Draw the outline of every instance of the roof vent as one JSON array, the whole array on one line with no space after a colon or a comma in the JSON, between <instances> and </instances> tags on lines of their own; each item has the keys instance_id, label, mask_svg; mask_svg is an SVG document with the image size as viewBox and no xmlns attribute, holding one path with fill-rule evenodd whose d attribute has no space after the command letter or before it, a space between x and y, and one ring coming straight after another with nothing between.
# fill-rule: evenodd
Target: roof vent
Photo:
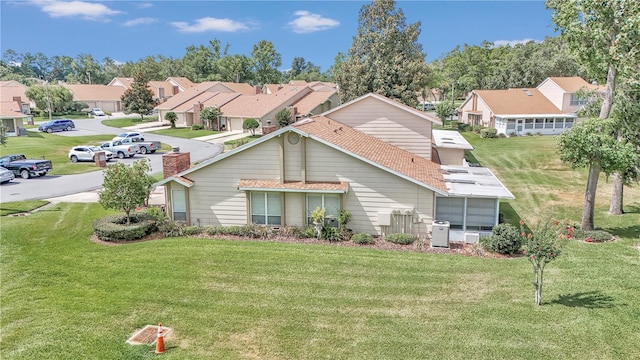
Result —
<instances>
[{"instance_id":1,"label":"roof vent","mask_svg":"<svg viewBox=\"0 0 640 360\"><path fill-rule=\"evenodd\" d=\"M525 88L526 89L522 89L525 93L527 96L532 96L531 92L527 89Z\"/></svg>"}]
</instances>

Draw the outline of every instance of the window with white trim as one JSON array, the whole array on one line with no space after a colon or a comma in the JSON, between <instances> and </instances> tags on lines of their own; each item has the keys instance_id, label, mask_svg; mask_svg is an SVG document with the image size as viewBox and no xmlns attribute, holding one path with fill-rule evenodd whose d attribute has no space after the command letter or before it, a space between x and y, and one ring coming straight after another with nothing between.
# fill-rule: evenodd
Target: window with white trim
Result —
<instances>
[{"instance_id":1,"label":"window with white trim","mask_svg":"<svg viewBox=\"0 0 640 360\"><path fill-rule=\"evenodd\" d=\"M172 217L174 221L187 221L186 202L186 191L179 189L174 189L170 192L172 193L171 201L172 213Z\"/></svg>"},{"instance_id":2,"label":"window with white trim","mask_svg":"<svg viewBox=\"0 0 640 360\"><path fill-rule=\"evenodd\" d=\"M280 193L274 192L250 192L251 221L253 224L266 225L281 225L281 197Z\"/></svg>"},{"instance_id":3,"label":"window with white trim","mask_svg":"<svg viewBox=\"0 0 640 360\"><path fill-rule=\"evenodd\" d=\"M313 220L310 213L318 207L325 210L325 217L324 221L326 226L337 227L339 226L337 219L340 208L340 197L336 194L307 194L307 225L313 225Z\"/></svg>"}]
</instances>

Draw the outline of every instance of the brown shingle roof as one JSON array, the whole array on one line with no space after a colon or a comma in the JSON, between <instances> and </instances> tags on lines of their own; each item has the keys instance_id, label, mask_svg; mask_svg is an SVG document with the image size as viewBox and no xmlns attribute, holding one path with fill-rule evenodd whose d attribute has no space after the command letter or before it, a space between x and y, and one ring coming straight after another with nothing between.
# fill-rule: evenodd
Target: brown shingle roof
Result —
<instances>
[{"instance_id":1,"label":"brown shingle roof","mask_svg":"<svg viewBox=\"0 0 640 360\"><path fill-rule=\"evenodd\" d=\"M90 101L101 100L120 101L122 96L125 92L125 88L120 86L99 85L89 84L63 84L63 86L70 90L73 94L76 101Z\"/></svg>"},{"instance_id":2,"label":"brown shingle roof","mask_svg":"<svg viewBox=\"0 0 640 360\"><path fill-rule=\"evenodd\" d=\"M22 113L20 104L16 101L0 101L0 116L4 118L24 118L29 116Z\"/></svg>"},{"instance_id":3,"label":"brown shingle roof","mask_svg":"<svg viewBox=\"0 0 640 360\"><path fill-rule=\"evenodd\" d=\"M315 91L310 93L292 105L297 108L297 113L304 115L309 115L311 111L319 105L327 101L331 96L337 92L337 89L332 91Z\"/></svg>"},{"instance_id":4,"label":"brown shingle roof","mask_svg":"<svg viewBox=\"0 0 640 360\"><path fill-rule=\"evenodd\" d=\"M473 90L484 101L494 114L498 115L505 114L511 114L515 115L522 114L561 114L562 112L537 89L528 88L528 89L489 90Z\"/></svg>"},{"instance_id":5,"label":"brown shingle roof","mask_svg":"<svg viewBox=\"0 0 640 360\"><path fill-rule=\"evenodd\" d=\"M363 159L368 160L392 171L418 181L434 189L447 193L447 188L439 165L435 163L345 125L323 116L314 116L314 117L291 125L302 131L345 150Z\"/></svg>"},{"instance_id":6,"label":"brown shingle roof","mask_svg":"<svg viewBox=\"0 0 640 360\"><path fill-rule=\"evenodd\" d=\"M298 95L303 91L311 91L306 87L286 87L273 94L244 95L236 98L230 102L224 105L220 109L223 115L230 117L236 116L243 117L249 117L262 118L270 112L279 108L283 108L294 104L293 98Z\"/></svg>"},{"instance_id":7,"label":"brown shingle roof","mask_svg":"<svg viewBox=\"0 0 640 360\"><path fill-rule=\"evenodd\" d=\"M598 85L593 85L589 83L580 77L550 77L549 79L553 81L561 87L565 92L570 93L574 93L583 88L592 90L596 90L599 88Z\"/></svg>"},{"instance_id":8,"label":"brown shingle roof","mask_svg":"<svg viewBox=\"0 0 640 360\"><path fill-rule=\"evenodd\" d=\"M242 96L242 94L236 93L203 92L199 94L195 97L184 103L172 109L173 111L178 112L193 112L193 106L199 102L201 103L203 107L215 107L219 108L223 105L227 103L237 97Z\"/></svg>"},{"instance_id":9,"label":"brown shingle roof","mask_svg":"<svg viewBox=\"0 0 640 360\"><path fill-rule=\"evenodd\" d=\"M298 181L286 181L282 183L278 180L259 180L241 179L238 185L238 189L275 189L282 190L323 191L327 191L348 192L348 182L305 182L305 183Z\"/></svg>"}]
</instances>

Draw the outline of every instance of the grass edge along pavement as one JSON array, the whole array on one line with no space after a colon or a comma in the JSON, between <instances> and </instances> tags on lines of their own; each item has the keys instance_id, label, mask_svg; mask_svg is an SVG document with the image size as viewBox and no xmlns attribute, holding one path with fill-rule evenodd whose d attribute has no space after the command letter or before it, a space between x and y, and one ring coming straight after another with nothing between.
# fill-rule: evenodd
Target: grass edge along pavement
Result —
<instances>
[{"instance_id":1,"label":"grass edge along pavement","mask_svg":"<svg viewBox=\"0 0 640 360\"><path fill-rule=\"evenodd\" d=\"M3 255L0 285L3 341L0 354L3 359L60 358L147 358L153 347L127 345L123 342L138 328L160 322L174 329L164 356L177 359L224 358L335 358L368 359L448 358L581 359L585 358L614 359L640 358L640 312L639 265L640 204L626 196L628 214L612 217L605 214L609 203L598 198L595 224L621 237L618 241L598 244L569 241L562 256L547 267L542 307L534 306L531 266L525 258L496 259L312 245L185 238L164 239L117 246L104 246L89 241L92 220L110 213L96 204L53 204L29 216L0 219L0 250ZM586 174L554 162L548 152L554 139L542 137L497 141L472 139L477 159L484 165L503 162L504 168L492 168L512 191L521 191L522 195L506 203L513 211L513 216L527 220L542 212L558 218L578 219L582 201L567 201L553 187L564 178L566 193L581 193ZM599 194L606 199L610 185L601 180ZM530 189L543 189L543 194L526 194ZM521 189L512 188L517 181Z\"/></svg>"}]
</instances>

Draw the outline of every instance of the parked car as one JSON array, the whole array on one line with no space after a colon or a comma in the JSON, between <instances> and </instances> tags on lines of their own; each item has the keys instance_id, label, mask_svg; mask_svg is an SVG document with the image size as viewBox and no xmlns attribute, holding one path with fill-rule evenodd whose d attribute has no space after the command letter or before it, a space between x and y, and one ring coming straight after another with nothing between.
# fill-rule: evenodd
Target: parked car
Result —
<instances>
[{"instance_id":1,"label":"parked car","mask_svg":"<svg viewBox=\"0 0 640 360\"><path fill-rule=\"evenodd\" d=\"M119 141L112 141L103 143L100 147L104 150L107 150L118 156L118 158L122 159L126 157L132 157L139 152L140 148L137 144L123 144Z\"/></svg>"},{"instance_id":2,"label":"parked car","mask_svg":"<svg viewBox=\"0 0 640 360\"><path fill-rule=\"evenodd\" d=\"M106 161L110 161L113 157L113 153L98 146L88 146L77 146L70 149L68 156L70 160L74 163L80 161L95 161L95 152L104 152L106 156Z\"/></svg>"},{"instance_id":3,"label":"parked car","mask_svg":"<svg viewBox=\"0 0 640 360\"><path fill-rule=\"evenodd\" d=\"M141 154L154 153L161 148L161 141L145 141L141 138L137 137L132 137L130 138L124 138L119 141L123 144L135 144L139 146L139 153Z\"/></svg>"},{"instance_id":4,"label":"parked car","mask_svg":"<svg viewBox=\"0 0 640 360\"><path fill-rule=\"evenodd\" d=\"M14 172L3 167L0 167L0 184L6 183L9 182L15 178Z\"/></svg>"},{"instance_id":5,"label":"parked car","mask_svg":"<svg viewBox=\"0 0 640 360\"><path fill-rule=\"evenodd\" d=\"M26 180L32 176L43 176L47 174L47 172L53 169L52 163L50 160L40 159L27 159L24 154L13 154L1 157L0 158L0 166L1 166L13 172L15 176L20 176Z\"/></svg>"},{"instance_id":6,"label":"parked car","mask_svg":"<svg viewBox=\"0 0 640 360\"><path fill-rule=\"evenodd\" d=\"M106 114L99 108L93 108L90 112L91 115L96 116L105 116Z\"/></svg>"},{"instance_id":7,"label":"parked car","mask_svg":"<svg viewBox=\"0 0 640 360\"><path fill-rule=\"evenodd\" d=\"M123 139L130 138L138 138L138 141L144 141L144 137L143 137L142 133L138 132L125 132L113 138L112 141L119 141Z\"/></svg>"},{"instance_id":8,"label":"parked car","mask_svg":"<svg viewBox=\"0 0 640 360\"><path fill-rule=\"evenodd\" d=\"M435 106L434 104L429 102L426 102L422 104L419 104L417 108L420 110L425 111L430 111L435 110Z\"/></svg>"},{"instance_id":9,"label":"parked car","mask_svg":"<svg viewBox=\"0 0 640 360\"><path fill-rule=\"evenodd\" d=\"M75 129L75 125L73 121L69 119L58 119L56 120L52 120L45 123L39 125L38 130L44 132L50 133L56 131L69 131Z\"/></svg>"}]
</instances>

